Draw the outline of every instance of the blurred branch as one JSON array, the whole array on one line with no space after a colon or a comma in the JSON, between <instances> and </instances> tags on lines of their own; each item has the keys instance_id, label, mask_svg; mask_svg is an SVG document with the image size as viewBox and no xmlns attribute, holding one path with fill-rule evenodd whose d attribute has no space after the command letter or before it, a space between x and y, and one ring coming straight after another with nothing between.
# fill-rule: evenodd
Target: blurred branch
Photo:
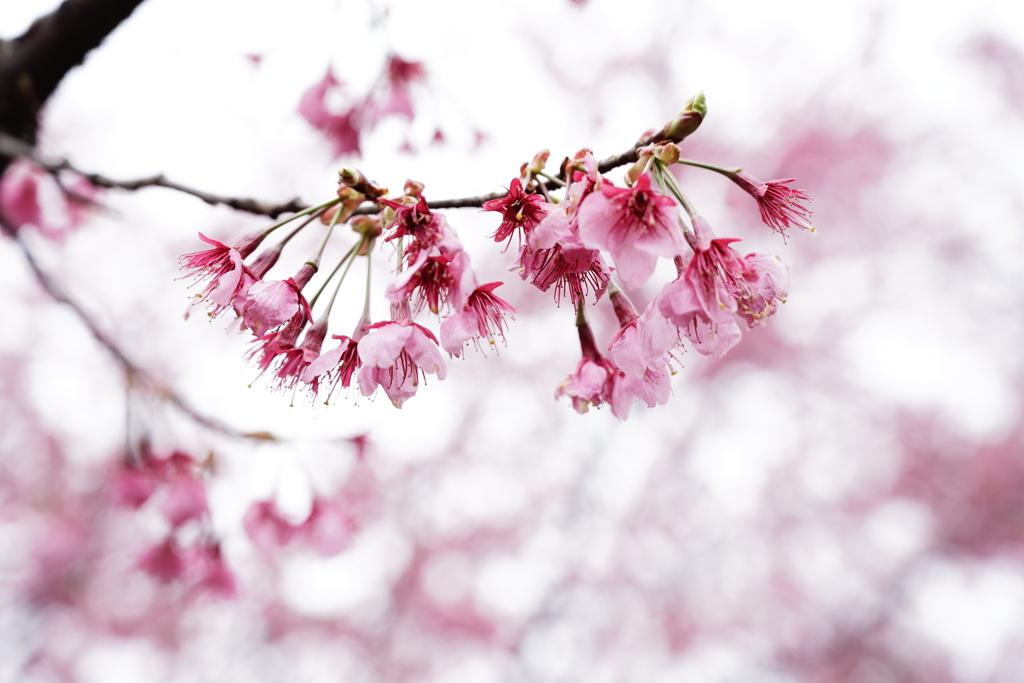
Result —
<instances>
[{"instance_id":1,"label":"blurred branch","mask_svg":"<svg viewBox=\"0 0 1024 683\"><path fill-rule=\"evenodd\" d=\"M125 373L127 383L133 387L143 387L159 398L171 404L198 424L212 430L231 437L259 440L277 440L267 432L253 433L244 433L205 415L195 408L187 401L128 357L109 335L105 333L79 304L67 295L59 285L42 269L31 250L12 227L0 216L0 232L9 237L18 245L30 268L40 284L54 300L69 307L81 321L100 345L109 352Z\"/></svg>"}]
</instances>

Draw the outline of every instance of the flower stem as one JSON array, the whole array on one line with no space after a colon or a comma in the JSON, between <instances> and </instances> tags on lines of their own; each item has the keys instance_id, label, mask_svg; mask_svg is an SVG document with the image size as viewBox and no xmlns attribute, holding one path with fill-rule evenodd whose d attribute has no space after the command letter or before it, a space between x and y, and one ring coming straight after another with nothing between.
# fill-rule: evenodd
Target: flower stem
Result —
<instances>
[{"instance_id":1,"label":"flower stem","mask_svg":"<svg viewBox=\"0 0 1024 683\"><path fill-rule=\"evenodd\" d=\"M353 256L362 243L362 239L346 253L334 268L316 293L309 302L312 308L318 299L325 290L327 286L341 267L347 262L351 263ZM331 302L328 306L328 312L333 302L333 297ZM344 273L341 279L344 280ZM347 267L345 273L347 274Z\"/></svg>"},{"instance_id":2,"label":"flower stem","mask_svg":"<svg viewBox=\"0 0 1024 683\"><path fill-rule=\"evenodd\" d=\"M692 219L698 213L696 209L684 193L673 175L667 171L663 163L659 160L655 159L654 163L651 167L655 178L662 190L672 194ZM684 234L685 235L693 231L680 216L679 223Z\"/></svg>"},{"instance_id":3,"label":"flower stem","mask_svg":"<svg viewBox=\"0 0 1024 683\"><path fill-rule=\"evenodd\" d=\"M742 171L742 168L736 167L731 169L703 162L687 159L679 158L676 163L692 166L709 170L731 177Z\"/></svg>"},{"instance_id":4,"label":"flower stem","mask_svg":"<svg viewBox=\"0 0 1024 683\"><path fill-rule=\"evenodd\" d=\"M284 220L278 222L263 231L262 235L265 237L278 228L300 217L316 212L321 211L342 201L341 198L334 198L319 205L311 207L299 212Z\"/></svg>"}]
</instances>

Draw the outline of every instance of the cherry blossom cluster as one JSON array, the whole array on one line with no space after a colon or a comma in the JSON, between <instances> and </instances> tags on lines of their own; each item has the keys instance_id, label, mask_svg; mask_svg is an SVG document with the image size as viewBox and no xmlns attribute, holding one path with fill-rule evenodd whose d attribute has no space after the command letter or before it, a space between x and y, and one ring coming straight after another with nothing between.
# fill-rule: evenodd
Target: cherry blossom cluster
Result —
<instances>
[{"instance_id":1,"label":"cherry blossom cluster","mask_svg":"<svg viewBox=\"0 0 1024 683\"><path fill-rule=\"evenodd\" d=\"M219 542L210 529L207 495L203 477L207 465L178 450L163 459L144 450L136 457L127 459L112 478L111 493L114 504L139 509L154 497L159 499L159 511L169 527L166 537L143 554L139 561L139 567L162 583L178 582L187 585L191 591L208 593L228 600L237 594L236 579L223 560Z\"/></svg>"},{"instance_id":2,"label":"cherry blossom cluster","mask_svg":"<svg viewBox=\"0 0 1024 683\"><path fill-rule=\"evenodd\" d=\"M583 355L575 371L557 386L556 397L568 396L577 412L607 403L616 417L626 419L636 400L652 407L668 402L673 364L687 342L700 354L719 359L741 340L741 327L761 327L788 295L788 270L776 255L753 253L742 255L731 246L740 239L718 236L683 191L672 169L678 165L696 166L725 175L756 200L764 223L784 237L791 226L812 230L807 193L790 187L791 179L763 182L742 171L681 158L680 143L697 129L707 113L703 93L692 98L681 113L660 130L647 132L629 153L599 163L587 148L564 160L557 172L547 172L548 151L539 152L511 181L508 190L473 204L502 217L492 239L508 248L513 240L520 246L509 269L540 290L572 303ZM279 389L306 388L314 396L357 384L364 397L382 389L397 408L412 397L429 374L443 381L447 371L443 353L459 358L470 345L483 352L504 336L513 306L494 293L500 282L480 283L464 246L445 218L424 197L422 183L407 181L401 194L391 195L353 168L341 170L339 196L228 245L199 235L212 248L182 256L183 263L205 287L198 295L214 317L230 309L255 338L251 358ZM338 346L323 351L331 308L352 263L360 256L368 258L363 312L350 336L333 334ZM291 237L317 219L328 228L319 248L291 278L265 279ZM337 224L348 223L358 238L310 300L305 288L317 273L324 248ZM391 255L393 278L385 292L391 316L373 323L370 314L370 257L381 250ZM654 274L659 257L673 261L677 273L640 313L625 292L645 286ZM602 350L587 320L586 305L609 300L621 325ZM274 246L257 252L269 234L302 217L306 219ZM607 170L629 163L623 187L606 176ZM335 275L334 292L314 316L313 309ZM438 334L424 324L424 316L435 316Z\"/></svg>"}]
</instances>

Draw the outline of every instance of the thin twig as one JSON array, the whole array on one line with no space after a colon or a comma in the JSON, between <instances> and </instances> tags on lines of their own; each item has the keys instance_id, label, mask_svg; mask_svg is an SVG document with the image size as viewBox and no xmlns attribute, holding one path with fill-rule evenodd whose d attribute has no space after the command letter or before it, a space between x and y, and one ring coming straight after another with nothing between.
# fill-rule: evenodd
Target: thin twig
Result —
<instances>
[{"instance_id":1,"label":"thin twig","mask_svg":"<svg viewBox=\"0 0 1024 683\"><path fill-rule=\"evenodd\" d=\"M156 378L129 358L116 343L103 331L80 305L65 293L61 287L42 269L34 255L18 234L4 219L0 216L0 231L11 238L19 246L26 261L40 284L54 300L69 307L81 321L96 340L114 359L121 367L126 377L126 383L133 387L144 387L161 399L171 404L195 422L209 429L231 437L259 440L276 440L273 436L265 432L257 433L244 433L202 413L164 383Z\"/></svg>"},{"instance_id":2,"label":"thin twig","mask_svg":"<svg viewBox=\"0 0 1024 683\"><path fill-rule=\"evenodd\" d=\"M297 198L281 203L266 202L250 198L239 198L217 195L185 186L167 179L162 174L134 180L114 180L99 174L86 172L76 167L66 159L54 162L41 159L30 146L17 138L0 132L0 156L18 156L25 157L51 173L67 170L76 173L96 186L133 191L147 187L161 187L178 191L196 197L211 205L224 205L240 211L276 218L282 214L302 211L310 207ZM507 190L487 194L458 198L428 201L428 207L432 209L471 208L481 208L484 203L507 196ZM602 173L637 160L637 152L642 144L636 143L631 149L598 162L598 170ZM354 211L354 215L374 214L380 211L380 206L375 202L368 202ZM549 191L559 189L559 183L553 179L544 185Z\"/></svg>"},{"instance_id":3,"label":"thin twig","mask_svg":"<svg viewBox=\"0 0 1024 683\"><path fill-rule=\"evenodd\" d=\"M309 207L297 198L281 203L267 202L249 198L237 198L218 195L191 188L176 182L170 181L161 174L139 179L120 181L95 173L89 173L78 168L65 159L58 161L50 161L40 158L28 144L8 134L0 132L0 156L20 156L28 159L49 172L55 174L63 170L71 171L98 187L122 189L132 191L148 187L161 187L178 191L198 198L210 205L224 205L237 210L275 218L281 214L299 212Z\"/></svg>"}]
</instances>

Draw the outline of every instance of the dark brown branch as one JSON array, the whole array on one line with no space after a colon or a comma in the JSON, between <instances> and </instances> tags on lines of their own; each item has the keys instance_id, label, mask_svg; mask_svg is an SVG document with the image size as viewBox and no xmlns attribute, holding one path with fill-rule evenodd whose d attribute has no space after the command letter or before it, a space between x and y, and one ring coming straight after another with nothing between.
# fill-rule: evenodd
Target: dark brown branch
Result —
<instances>
[{"instance_id":1,"label":"dark brown branch","mask_svg":"<svg viewBox=\"0 0 1024 683\"><path fill-rule=\"evenodd\" d=\"M0 216L0 233L9 237L18 244L31 270L40 284L54 300L69 307L81 321L96 340L114 359L121 367L130 386L143 387L159 398L170 403L195 422L209 429L231 437L260 440L276 440L273 436L265 432L253 433L244 433L205 415L196 409L188 402L129 358L120 348L92 319L80 305L66 294L63 290L40 266L33 253L11 226Z\"/></svg>"},{"instance_id":2,"label":"dark brown branch","mask_svg":"<svg viewBox=\"0 0 1024 683\"><path fill-rule=\"evenodd\" d=\"M36 20L22 36L0 43L0 128L34 146L36 139L39 111L68 72L83 61L87 54L101 43L143 0L66 0L55 11ZM0 158L0 174L6 168L10 159Z\"/></svg>"},{"instance_id":3,"label":"dark brown branch","mask_svg":"<svg viewBox=\"0 0 1024 683\"><path fill-rule=\"evenodd\" d=\"M297 198L279 203L266 202L249 198L239 198L217 195L185 186L167 179L161 174L139 179L123 181L114 180L99 174L86 172L76 167L67 160L55 161L48 161L39 157L30 145L10 135L0 132L0 157L24 157L50 172L55 174L63 170L71 171L99 187L121 189L133 191L147 187L161 187L175 190L198 198L210 205L224 205L237 210L275 218L281 214L301 211L309 207Z\"/></svg>"}]
</instances>

